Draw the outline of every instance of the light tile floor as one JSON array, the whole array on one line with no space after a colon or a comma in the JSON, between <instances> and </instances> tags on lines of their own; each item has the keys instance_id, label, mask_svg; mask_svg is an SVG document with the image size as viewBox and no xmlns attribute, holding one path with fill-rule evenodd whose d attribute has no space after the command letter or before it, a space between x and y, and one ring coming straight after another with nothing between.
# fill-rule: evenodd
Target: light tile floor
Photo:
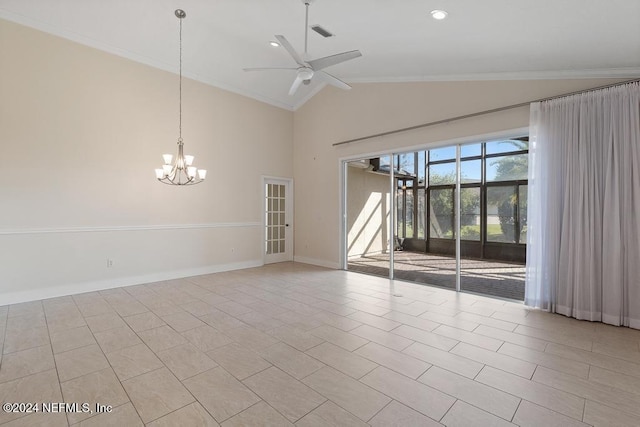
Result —
<instances>
[{"instance_id":1,"label":"light tile floor","mask_svg":"<svg viewBox=\"0 0 640 427\"><path fill-rule=\"evenodd\" d=\"M0 307L0 401L20 403L88 403L93 412L41 413L0 412L0 423L9 426L137 426L251 426L255 425L340 426L489 426L640 426L640 331L580 321L530 310L519 304L398 281L394 291L404 296L392 296L386 279L292 263L283 264L102 291ZM95 404L114 406L111 413L96 413Z\"/></svg>"}]
</instances>

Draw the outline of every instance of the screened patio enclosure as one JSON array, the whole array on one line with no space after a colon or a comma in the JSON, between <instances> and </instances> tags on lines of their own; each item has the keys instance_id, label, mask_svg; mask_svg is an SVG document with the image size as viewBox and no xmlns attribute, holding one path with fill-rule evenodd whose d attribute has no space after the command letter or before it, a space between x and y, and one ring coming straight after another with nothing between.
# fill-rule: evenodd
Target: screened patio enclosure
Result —
<instances>
[{"instance_id":1,"label":"screened patio enclosure","mask_svg":"<svg viewBox=\"0 0 640 427\"><path fill-rule=\"evenodd\" d=\"M402 153L346 162L345 169L346 265L348 270L519 300L524 298L524 265L526 260L528 137L518 137Z\"/></svg>"}]
</instances>

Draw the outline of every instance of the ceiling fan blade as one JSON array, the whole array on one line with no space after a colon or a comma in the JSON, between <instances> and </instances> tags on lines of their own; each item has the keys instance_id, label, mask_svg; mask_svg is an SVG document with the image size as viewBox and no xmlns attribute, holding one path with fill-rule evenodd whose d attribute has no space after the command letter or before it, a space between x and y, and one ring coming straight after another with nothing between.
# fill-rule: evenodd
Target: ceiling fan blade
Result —
<instances>
[{"instance_id":1,"label":"ceiling fan blade","mask_svg":"<svg viewBox=\"0 0 640 427\"><path fill-rule=\"evenodd\" d=\"M291 96L294 95L297 90L302 83L305 80L298 75L294 81L289 91L289 95Z\"/></svg>"},{"instance_id":2,"label":"ceiling fan blade","mask_svg":"<svg viewBox=\"0 0 640 427\"><path fill-rule=\"evenodd\" d=\"M322 80L329 84L342 89L347 90L351 89L351 86L334 76L323 71L317 71L314 75L319 77Z\"/></svg>"},{"instance_id":3,"label":"ceiling fan blade","mask_svg":"<svg viewBox=\"0 0 640 427\"><path fill-rule=\"evenodd\" d=\"M292 67L255 67L251 68L243 68L244 71L263 71L268 70L295 70L298 68Z\"/></svg>"},{"instance_id":4,"label":"ceiling fan blade","mask_svg":"<svg viewBox=\"0 0 640 427\"><path fill-rule=\"evenodd\" d=\"M282 35L275 35L276 38L280 43L287 51L296 62L297 64L301 66L305 66L305 63L301 56L298 54L286 38Z\"/></svg>"},{"instance_id":5,"label":"ceiling fan blade","mask_svg":"<svg viewBox=\"0 0 640 427\"><path fill-rule=\"evenodd\" d=\"M362 56L361 52L358 50L354 50L316 59L307 62L313 70L321 70L327 67L341 63Z\"/></svg>"}]
</instances>

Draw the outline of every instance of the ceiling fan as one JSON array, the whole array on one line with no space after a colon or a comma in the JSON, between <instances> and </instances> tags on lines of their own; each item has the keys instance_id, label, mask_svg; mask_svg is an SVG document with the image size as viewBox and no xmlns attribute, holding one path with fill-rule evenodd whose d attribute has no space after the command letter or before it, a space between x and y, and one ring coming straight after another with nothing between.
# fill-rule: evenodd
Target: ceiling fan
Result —
<instances>
[{"instance_id":1,"label":"ceiling fan","mask_svg":"<svg viewBox=\"0 0 640 427\"><path fill-rule=\"evenodd\" d=\"M309 25L308 24L309 6L314 0L302 0L306 7L305 26L305 47L304 54L300 55L283 35L277 35L275 36L282 47L284 47L297 64L297 67L272 67L244 68L244 71L287 70L297 70L296 77L289 91L289 95L294 95L301 84L308 85L314 77L339 88L348 90L352 88L348 84L323 70L328 67L362 56L360 50L354 50L311 60L307 60L308 56L307 50Z\"/></svg>"}]
</instances>

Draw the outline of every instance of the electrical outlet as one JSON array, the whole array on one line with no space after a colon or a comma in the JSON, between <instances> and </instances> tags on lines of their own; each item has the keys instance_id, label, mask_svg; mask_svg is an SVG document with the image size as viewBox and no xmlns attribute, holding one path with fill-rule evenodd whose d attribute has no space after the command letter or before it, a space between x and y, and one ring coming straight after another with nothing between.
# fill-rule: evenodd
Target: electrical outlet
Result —
<instances>
[{"instance_id":1,"label":"electrical outlet","mask_svg":"<svg viewBox=\"0 0 640 427\"><path fill-rule=\"evenodd\" d=\"M107 268L112 268L113 266L113 260L108 258L106 261L106 264Z\"/></svg>"}]
</instances>

